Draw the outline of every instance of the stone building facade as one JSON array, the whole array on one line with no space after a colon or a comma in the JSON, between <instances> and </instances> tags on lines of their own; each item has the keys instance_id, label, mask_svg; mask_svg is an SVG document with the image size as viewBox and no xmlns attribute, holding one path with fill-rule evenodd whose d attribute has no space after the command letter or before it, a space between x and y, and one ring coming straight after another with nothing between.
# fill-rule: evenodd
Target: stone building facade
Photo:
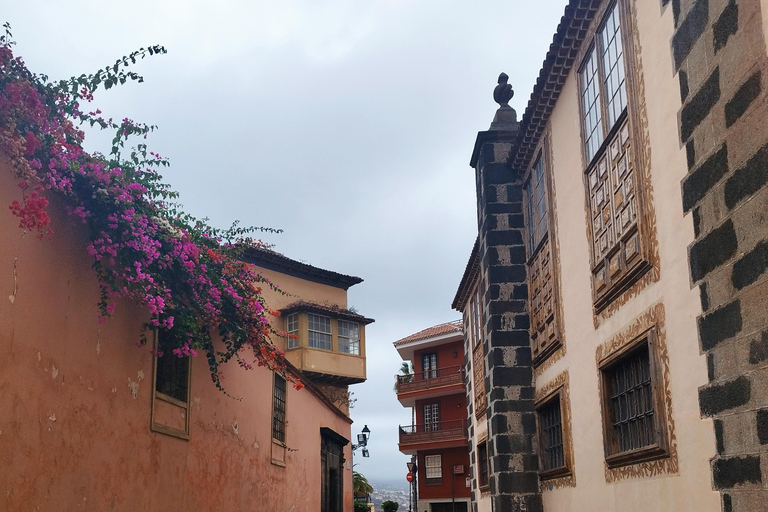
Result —
<instances>
[{"instance_id":1,"label":"stone building facade","mask_svg":"<svg viewBox=\"0 0 768 512\"><path fill-rule=\"evenodd\" d=\"M505 75L494 96L501 105L488 131L479 132L470 163L476 175L478 237L452 306L464 314L466 376L473 510L671 510L764 510L768 501L768 328L765 303L768 262L768 119L764 89L768 0L570 0L566 8L520 123L504 96Z\"/></svg>"}]
</instances>

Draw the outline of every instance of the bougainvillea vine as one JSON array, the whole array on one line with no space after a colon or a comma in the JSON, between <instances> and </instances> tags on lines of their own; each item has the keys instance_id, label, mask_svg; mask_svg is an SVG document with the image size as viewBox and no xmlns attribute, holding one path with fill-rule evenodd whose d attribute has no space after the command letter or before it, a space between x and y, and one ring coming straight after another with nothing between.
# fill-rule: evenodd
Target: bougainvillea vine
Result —
<instances>
[{"instance_id":1,"label":"bougainvillea vine","mask_svg":"<svg viewBox=\"0 0 768 512\"><path fill-rule=\"evenodd\" d=\"M278 231L265 228L242 228L235 224L228 230L217 229L181 211L176 195L157 172L169 162L139 142L124 155L128 139L145 136L155 128L126 119L118 122L102 117L99 109L82 110L80 105L92 101L95 90L144 79L126 68L146 56L167 53L161 45L143 48L92 74L53 83L45 75L31 74L20 57L14 56L10 27L5 24L5 35L0 36L0 151L9 158L22 195L9 205L10 212L18 218L20 228L41 238L54 236L47 210L52 194L62 199L69 217L85 225L91 239L87 249L101 287L100 320L106 320L114 313L118 299L131 299L147 309L151 317L140 336L141 344L147 344L148 333L159 332L161 343L153 348L162 357L185 357L205 353L214 384L221 390L221 365L234 359L244 368L262 365L285 374L298 388L302 384L286 370L284 355L269 339L274 335L285 335L273 327L269 319L279 313L269 310L262 294L262 285L283 292L241 260L244 251L263 248L262 242L251 237L255 231ZM114 130L115 136L108 156L83 150L84 133L76 123Z\"/></svg>"}]
</instances>

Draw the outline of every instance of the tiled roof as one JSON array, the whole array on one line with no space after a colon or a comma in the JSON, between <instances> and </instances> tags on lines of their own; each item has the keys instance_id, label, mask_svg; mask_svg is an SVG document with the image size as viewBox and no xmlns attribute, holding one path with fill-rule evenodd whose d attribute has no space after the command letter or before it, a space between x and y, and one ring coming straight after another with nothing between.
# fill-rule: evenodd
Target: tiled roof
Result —
<instances>
[{"instance_id":1,"label":"tiled roof","mask_svg":"<svg viewBox=\"0 0 768 512\"><path fill-rule=\"evenodd\" d=\"M478 276L480 271L479 244L479 237L477 237L462 278L451 307L459 312L463 311L465 305L468 299L471 288Z\"/></svg>"},{"instance_id":2,"label":"tiled roof","mask_svg":"<svg viewBox=\"0 0 768 512\"><path fill-rule=\"evenodd\" d=\"M294 260L272 250L263 248L249 248L243 255L242 259L247 262L264 268L311 281L332 286L346 290L353 285L363 282L361 278L342 274L327 270Z\"/></svg>"},{"instance_id":3,"label":"tiled roof","mask_svg":"<svg viewBox=\"0 0 768 512\"><path fill-rule=\"evenodd\" d=\"M337 318L354 321L364 324L369 324L374 322L374 320L363 316L352 310L340 307L339 305L328 303L321 303L302 300L290 304L279 311L284 315L299 311L305 311L329 314Z\"/></svg>"},{"instance_id":4,"label":"tiled roof","mask_svg":"<svg viewBox=\"0 0 768 512\"><path fill-rule=\"evenodd\" d=\"M521 121L517 139L513 145L510 155L509 163L514 169L523 170L527 167L552 111L581 46L587 34L589 27L602 0L570 0L560 21Z\"/></svg>"},{"instance_id":5,"label":"tiled roof","mask_svg":"<svg viewBox=\"0 0 768 512\"><path fill-rule=\"evenodd\" d=\"M463 322L460 320L441 324L423 330L394 342L394 346L400 346L408 343L455 332L459 333L463 332Z\"/></svg>"}]
</instances>

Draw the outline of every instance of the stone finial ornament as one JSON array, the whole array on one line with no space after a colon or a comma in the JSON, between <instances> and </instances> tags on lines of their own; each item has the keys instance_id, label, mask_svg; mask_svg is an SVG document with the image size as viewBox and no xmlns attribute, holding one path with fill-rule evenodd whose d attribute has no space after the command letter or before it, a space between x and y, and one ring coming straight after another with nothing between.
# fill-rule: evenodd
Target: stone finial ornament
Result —
<instances>
[{"instance_id":1,"label":"stone finial ornament","mask_svg":"<svg viewBox=\"0 0 768 512\"><path fill-rule=\"evenodd\" d=\"M499 76L498 80L498 84L495 88L493 94L494 101L501 106L508 106L508 102L513 98L514 92L512 86L508 82L508 75L502 72Z\"/></svg>"}]
</instances>

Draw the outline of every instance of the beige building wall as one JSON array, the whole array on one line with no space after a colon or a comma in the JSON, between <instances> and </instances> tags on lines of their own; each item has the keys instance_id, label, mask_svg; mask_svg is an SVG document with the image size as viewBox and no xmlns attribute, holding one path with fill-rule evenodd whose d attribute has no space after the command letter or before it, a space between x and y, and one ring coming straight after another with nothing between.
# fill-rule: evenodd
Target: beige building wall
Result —
<instances>
[{"instance_id":1,"label":"beige building wall","mask_svg":"<svg viewBox=\"0 0 768 512\"><path fill-rule=\"evenodd\" d=\"M564 332L567 342L565 355L536 375L536 390L542 390L566 371L570 390L570 410L573 445L575 486L550 486L546 481L541 485L545 510L618 510L629 512L694 510L700 512L720 510L719 494L712 490L709 460L716 454L712 420L699 418L698 387L707 383L706 361L699 351L696 318L701 312L698 291L689 289L687 248L694 238L691 216L683 216L680 183L687 172L685 150L679 143L676 114L680 107L679 87L673 71L669 42L673 33L673 16L671 4L662 10L658 1L630 0L636 16L636 42L644 92L640 112L647 117L647 132L650 149L651 207L655 210L660 276L596 327L593 320L589 248L587 234L580 130L579 95L575 65L569 76L550 119L552 151L553 194L558 225L554 231L559 243ZM664 464L651 464L609 476L604 457L602 422L596 353L599 347L626 330L638 318L651 311L662 311L668 359L668 386L671 423L670 443L673 456Z\"/></svg>"}]
</instances>

